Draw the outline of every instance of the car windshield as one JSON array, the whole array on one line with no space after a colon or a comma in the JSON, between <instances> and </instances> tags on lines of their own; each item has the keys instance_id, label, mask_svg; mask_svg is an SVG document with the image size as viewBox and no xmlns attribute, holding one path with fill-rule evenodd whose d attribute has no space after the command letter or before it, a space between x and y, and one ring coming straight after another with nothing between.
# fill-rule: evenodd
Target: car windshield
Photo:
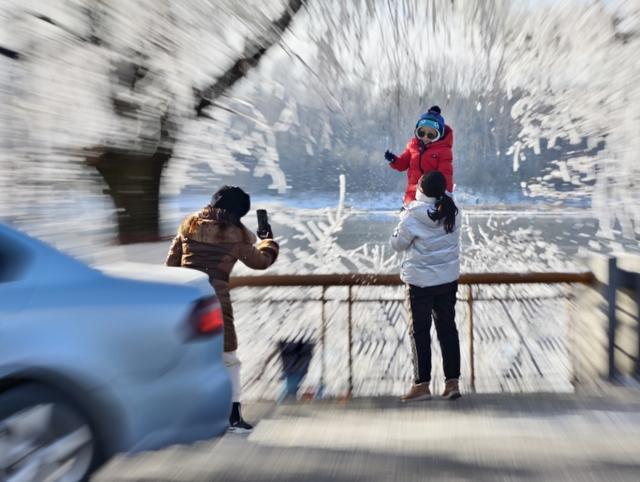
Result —
<instances>
[{"instance_id":1,"label":"car windshield","mask_svg":"<svg viewBox=\"0 0 640 482\"><path fill-rule=\"evenodd\" d=\"M14 239L7 236L0 231L0 283L4 283L14 281L19 275L26 265L31 256L26 248L18 245Z\"/></svg>"}]
</instances>

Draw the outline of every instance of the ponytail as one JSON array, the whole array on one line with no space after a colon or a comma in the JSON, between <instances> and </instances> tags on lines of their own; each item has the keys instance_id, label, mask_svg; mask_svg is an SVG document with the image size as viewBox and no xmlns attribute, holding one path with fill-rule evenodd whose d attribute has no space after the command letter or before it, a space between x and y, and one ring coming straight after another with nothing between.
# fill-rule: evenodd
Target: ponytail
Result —
<instances>
[{"instance_id":1,"label":"ponytail","mask_svg":"<svg viewBox=\"0 0 640 482\"><path fill-rule=\"evenodd\" d=\"M452 198L446 194L446 180L443 174L438 171L432 171L423 175L419 181L420 191L429 197L436 198L435 209L427 211L430 219L440 224L444 224L444 229L447 234L453 232L455 228L455 220L459 211Z\"/></svg>"},{"instance_id":2,"label":"ponytail","mask_svg":"<svg viewBox=\"0 0 640 482\"><path fill-rule=\"evenodd\" d=\"M443 194L437 198L435 205L436 209L428 212L430 219L437 222L442 222L446 233L452 233L455 227L455 220L458 213L458 209L451 197L446 194Z\"/></svg>"}]
</instances>

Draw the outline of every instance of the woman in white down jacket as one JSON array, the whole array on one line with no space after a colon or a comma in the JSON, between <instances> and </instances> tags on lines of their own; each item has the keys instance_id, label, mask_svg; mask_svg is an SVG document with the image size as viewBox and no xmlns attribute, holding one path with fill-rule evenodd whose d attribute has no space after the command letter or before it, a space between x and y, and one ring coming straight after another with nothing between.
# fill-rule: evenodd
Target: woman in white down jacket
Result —
<instances>
[{"instance_id":1,"label":"woman in white down jacket","mask_svg":"<svg viewBox=\"0 0 640 482\"><path fill-rule=\"evenodd\" d=\"M401 279L407 286L407 301L411 325L411 335L414 358L414 383L408 393L400 399L404 401L426 400L431 398L430 386L431 374L431 345L430 330L433 317L442 353L446 387L442 396L449 399L459 398L460 353L458 333L455 323L455 308L459 271L459 212L452 198L445 193L446 179L439 171L432 171L422 176L414 201L402 213L400 222L393 234L391 244L394 249L405 253L401 271Z\"/></svg>"}]
</instances>

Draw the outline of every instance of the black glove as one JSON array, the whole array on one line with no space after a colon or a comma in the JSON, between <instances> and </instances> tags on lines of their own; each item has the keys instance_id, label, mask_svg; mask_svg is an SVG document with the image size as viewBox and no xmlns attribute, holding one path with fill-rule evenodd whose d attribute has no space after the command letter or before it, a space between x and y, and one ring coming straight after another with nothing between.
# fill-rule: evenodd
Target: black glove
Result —
<instances>
[{"instance_id":1,"label":"black glove","mask_svg":"<svg viewBox=\"0 0 640 482\"><path fill-rule=\"evenodd\" d=\"M391 163L395 161L397 157L394 154L388 150L386 150L384 156L387 161L387 162Z\"/></svg>"},{"instance_id":2,"label":"black glove","mask_svg":"<svg viewBox=\"0 0 640 482\"><path fill-rule=\"evenodd\" d=\"M257 237L263 240L266 239L273 239L273 233L270 224L267 224L267 230L265 231L257 231Z\"/></svg>"}]
</instances>

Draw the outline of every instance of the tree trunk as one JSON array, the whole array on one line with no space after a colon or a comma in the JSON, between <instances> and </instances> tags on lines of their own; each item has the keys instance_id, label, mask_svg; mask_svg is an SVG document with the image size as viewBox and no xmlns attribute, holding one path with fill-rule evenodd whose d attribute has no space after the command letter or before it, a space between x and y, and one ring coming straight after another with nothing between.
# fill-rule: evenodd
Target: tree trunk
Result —
<instances>
[{"instance_id":1,"label":"tree trunk","mask_svg":"<svg viewBox=\"0 0 640 482\"><path fill-rule=\"evenodd\" d=\"M111 196L117 210L118 240L120 244L127 244L145 242L152 242L160 240L159 212L159 193L162 172L172 154L172 149L162 148L151 154L144 154L114 150L108 150L94 157L88 156L86 161L95 167L108 185L108 189L105 193Z\"/></svg>"}]
</instances>

